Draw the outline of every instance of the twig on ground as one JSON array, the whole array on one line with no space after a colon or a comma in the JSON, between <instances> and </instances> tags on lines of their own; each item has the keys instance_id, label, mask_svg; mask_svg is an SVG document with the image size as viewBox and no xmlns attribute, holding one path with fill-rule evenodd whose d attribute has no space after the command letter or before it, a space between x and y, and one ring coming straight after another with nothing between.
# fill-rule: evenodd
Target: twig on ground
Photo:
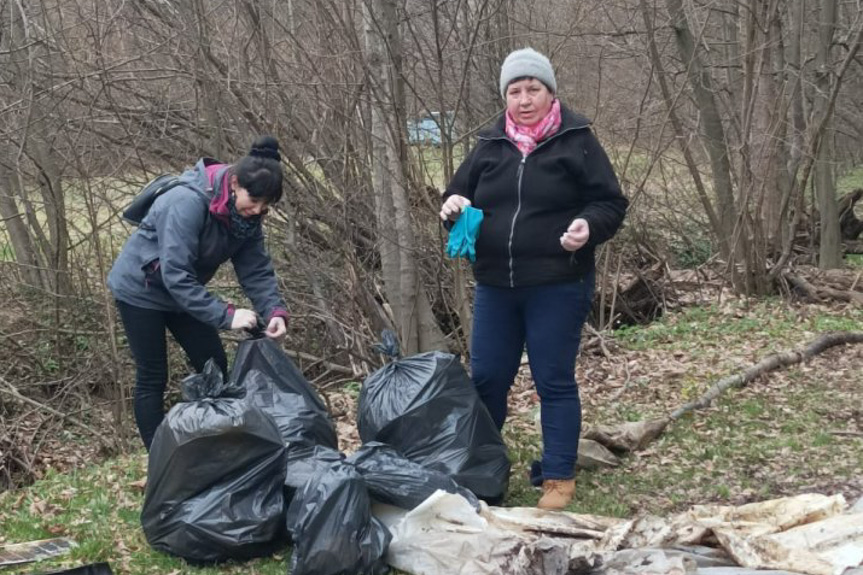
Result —
<instances>
[{"instance_id":1,"label":"twig on ground","mask_svg":"<svg viewBox=\"0 0 863 575\"><path fill-rule=\"evenodd\" d=\"M605 344L605 339L603 335L599 332L592 326L588 324L585 324L584 328L587 333L594 337L603 354L606 359L612 359L612 356Z\"/></svg>"},{"instance_id":2,"label":"twig on ground","mask_svg":"<svg viewBox=\"0 0 863 575\"><path fill-rule=\"evenodd\" d=\"M618 400L626 391L628 389L631 382L631 373L628 361L624 361L624 365L626 372L626 379L622 387L618 391L613 394L609 400L609 402L614 402Z\"/></svg>"}]
</instances>

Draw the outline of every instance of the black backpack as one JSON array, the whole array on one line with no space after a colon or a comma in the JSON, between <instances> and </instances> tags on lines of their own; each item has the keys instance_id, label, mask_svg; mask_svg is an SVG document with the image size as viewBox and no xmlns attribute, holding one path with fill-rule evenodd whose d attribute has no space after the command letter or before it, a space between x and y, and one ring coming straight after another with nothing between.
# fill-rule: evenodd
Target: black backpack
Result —
<instances>
[{"instance_id":1,"label":"black backpack","mask_svg":"<svg viewBox=\"0 0 863 575\"><path fill-rule=\"evenodd\" d=\"M140 224L147 214L153 203L158 197L174 187L182 183L178 176L170 174L162 174L146 184L134 199L122 212L122 218L129 223L136 226Z\"/></svg>"}]
</instances>

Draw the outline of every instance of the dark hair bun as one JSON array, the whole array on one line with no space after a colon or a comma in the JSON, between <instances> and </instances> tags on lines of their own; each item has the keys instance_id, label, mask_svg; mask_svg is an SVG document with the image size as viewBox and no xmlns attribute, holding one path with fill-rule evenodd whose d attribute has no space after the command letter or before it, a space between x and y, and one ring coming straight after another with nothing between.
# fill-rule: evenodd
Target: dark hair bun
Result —
<instances>
[{"instance_id":1,"label":"dark hair bun","mask_svg":"<svg viewBox=\"0 0 863 575\"><path fill-rule=\"evenodd\" d=\"M271 136L262 136L255 140L250 149L249 156L272 159L281 162L281 157L279 151L279 145L277 140Z\"/></svg>"}]
</instances>

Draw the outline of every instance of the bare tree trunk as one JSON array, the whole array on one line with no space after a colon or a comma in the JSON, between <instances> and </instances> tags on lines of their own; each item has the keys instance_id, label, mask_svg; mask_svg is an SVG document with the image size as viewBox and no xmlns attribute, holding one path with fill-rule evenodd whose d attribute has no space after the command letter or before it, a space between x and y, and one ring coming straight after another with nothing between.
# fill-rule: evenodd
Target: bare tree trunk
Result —
<instances>
[{"instance_id":1,"label":"bare tree trunk","mask_svg":"<svg viewBox=\"0 0 863 575\"><path fill-rule=\"evenodd\" d=\"M815 168L815 182L820 223L819 262L820 269L831 269L840 267L842 263L841 237L833 167L834 160L833 155L834 149L832 127L832 113L826 119L824 135L819 147L818 158ZM830 58L833 37L836 24L836 16L837 4L836 0L821 0L819 23L819 39L816 60L816 83L817 99L816 110L821 111L826 109L831 86L832 68Z\"/></svg>"},{"instance_id":2,"label":"bare tree trunk","mask_svg":"<svg viewBox=\"0 0 863 575\"><path fill-rule=\"evenodd\" d=\"M57 135L50 108L46 103L46 98L36 95L41 90L36 80L40 69L46 66L53 74L62 75L62 66L55 57L50 18L46 16L40 26L32 21L33 15L28 13L28 6L21 3L10 5L9 36L17 57L10 60L12 71L12 87L26 104L14 141L18 151L9 157L13 164L8 168L15 171L22 200L26 203L24 172L31 167L36 171L29 176L38 186L48 231L47 236L33 214L28 213L30 228L28 234L34 249L32 253L50 273L47 277L47 284L57 296L62 297L71 293L68 256L69 239L61 170L57 162L62 161L52 144ZM62 303L58 298L57 305Z\"/></svg>"},{"instance_id":3,"label":"bare tree trunk","mask_svg":"<svg viewBox=\"0 0 863 575\"><path fill-rule=\"evenodd\" d=\"M48 265L53 274L52 285L56 295L61 298L72 294L72 288L69 270L69 236L64 189L61 171L57 164L60 158L49 142L33 137L25 144L38 172L37 179L47 219L49 234L48 241L44 243L42 249L48 259Z\"/></svg>"},{"instance_id":4,"label":"bare tree trunk","mask_svg":"<svg viewBox=\"0 0 863 575\"><path fill-rule=\"evenodd\" d=\"M804 194L811 175L828 120L833 113L842 83L863 42L863 25L858 20L858 28L850 33L847 52L835 75L836 80L831 87L824 104L824 109L813 112L813 117L807 129L806 146L806 154L802 156L801 164L799 168L801 175L792 179L793 185L792 194L783 199L783 214L788 210L791 202ZM784 248L781 257L771 268L768 275L769 279L776 279L783 271L790 257L793 245L790 241ZM800 218L800 212L796 211L788 220L789 235L793 235Z\"/></svg>"},{"instance_id":5,"label":"bare tree trunk","mask_svg":"<svg viewBox=\"0 0 863 575\"><path fill-rule=\"evenodd\" d=\"M6 164L0 163L0 217L4 226L6 227L21 279L30 287L43 289L49 287L43 283L39 268L39 263L32 237L24 220L24 212L17 204L13 188L15 177Z\"/></svg>"},{"instance_id":6,"label":"bare tree trunk","mask_svg":"<svg viewBox=\"0 0 863 575\"><path fill-rule=\"evenodd\" d=\"M717 232L721 254L729 263L735 285L742 291L749 291L748 282L740 283L737 268L738 260L746 260L738 254L745 254L746 248L741 245L743 238L738 238L737 215L731 173L731 164L726 143L725 131L720 114L712 79L708 69L703 64L697 52L695 39L690 29L682 0L666 0L667 7L678 50L687 72L687 77L695 96L695 102L701 117L700 137L707 151L710 160L713 182L713 191L716 198L720 228Z\"/></svg>"},{"instance_id":7,"label":"bare tree trunk","mask_svg":"<svg viewBox=\"0 0 863 575\"><path fill-rule=\"evenodd\" d=\"M720 222L701 177L700 173L681 122L676 111L676 99L672 93L667 80L665 71L655 38L655 30L652 16L645 0L640 0L640 6L646 30L650 57L656 72L656 76L676 139L683 154L690 175L696 188L696 191L710 223L712 232L718 237L722 229Z\"/></svg>"},{"instance_id":8,"label":"bare tree trunk","mask_svg":"<svg viewBox=\"0 0 863 575\"><path fill-rule=\"evenodd\" d=\"M786 121L789 98L787 84L783 79L785 69L784 46L780 14L777 10L768 16L768 31L764 49L767 60L761 79L763 85L762 96L759 101L759 130L763 134L759 146L764 167L763 171L765 175L762 180L763 199L760 203L761 222L759 226L763 234L768 254L781 253L783 242L780 233L784 228L781 224L781 211L782 197L790 191L790 179L787 168L790 161L787 140L788 133Z\"/></svg>"},{"instance_id":9,"label":"bare tree trunk","mask_svg":"<svg viewBox=\"0 0 863 575\"><path fill-rule=\"evenodd\" d=\"M404 94L398 87L397 79L401 78L400 59L400 38L397 7L395 0L368 0L364 5L366 47L369 61L371 103L372 163L376 215L385 288L397 324L403 352L409 354L425 349L442 348L444 344L443 336L434 320L428 299L418 280L419 275L415 252L415 242L405 184L405 158L403 142L403 105L399 105L397 99Z\"/></svg>"},{"instance_id":10,"label":"bare tree trunk","mask_svg":"<svg viewBox=\"0 0 863 575\"><path fill-rule=\"evenodd\" d=\"M786 72L788 64L785 59L785 45L781 14L777 10L771 17L769 40L768 44L773 66L767 79L768 83L762 103L763 109L769 119L767 123L769 139L765 144L774 150L769 159L771 175L776 183L768 189L761 211L769 252L773 254L781 253L784 242L782 231L786 228L782 224L782 200L791 190L791 176L789 169L791 162L791 152L789 143L788 112L793 105L792 99L794 95L790 87Z\"/></svg>"},{"instance_id":11,"label":"bare tree trunk","mask_svg":"<svg viewBox=\"0 0 863 575\"><path fill-rule=\"evenodd\" d=\"M790 163L788 168L789 174L796 174L805 146L805 117L803 91L801 46L804 35L804 20L805 0L792 0L789 9L789 21L788 64L790 72L789 80L791 84L791 109L790 113L792 132L790 140L791 144Z\"/></svg>"}]
</instances>

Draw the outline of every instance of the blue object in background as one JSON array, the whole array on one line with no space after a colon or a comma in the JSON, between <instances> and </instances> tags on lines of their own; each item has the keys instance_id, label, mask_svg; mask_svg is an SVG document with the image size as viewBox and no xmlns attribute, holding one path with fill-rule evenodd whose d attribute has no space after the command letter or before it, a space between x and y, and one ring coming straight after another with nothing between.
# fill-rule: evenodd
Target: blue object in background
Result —
<instances>
[{"instance_id":1,"label":"blue object in background","mask_svg":"<svg viewBox=\"0 0 863 575\"><path fill-rule=\"evenodd\" d=\"M441 130L436 120L430 116L422 119L408 121L408 139L410 144L426 144L436 146L441 145Z\"/></svg>"},{"instance_id":2,"label":"blue object in background","mask_svg":"<svg viewBox=\"0 0 863 575\"><path fill-rule=\"evenodd\" d=\"M437 111L433 111L424 116L406 121L408 141L411 145L425 145L437 147L442 144L444 134L448 135L452 142L457 136L454 127L454 111L447 111L443 113Z\"/></svg>"},{"instance_id":3,"label":"blue object in background","mask_svg":"<svg viewBox=\"0 0 863 575\"><path fill-rule=\"evenodd\" d=\"M459 257L466 258L473 262L475 261L475 243L478 236L481 223L483 219L483 211L469 206L466 206L450 230L446 253L451 258L455 258Z\"/></svg>"}]
</instances>

